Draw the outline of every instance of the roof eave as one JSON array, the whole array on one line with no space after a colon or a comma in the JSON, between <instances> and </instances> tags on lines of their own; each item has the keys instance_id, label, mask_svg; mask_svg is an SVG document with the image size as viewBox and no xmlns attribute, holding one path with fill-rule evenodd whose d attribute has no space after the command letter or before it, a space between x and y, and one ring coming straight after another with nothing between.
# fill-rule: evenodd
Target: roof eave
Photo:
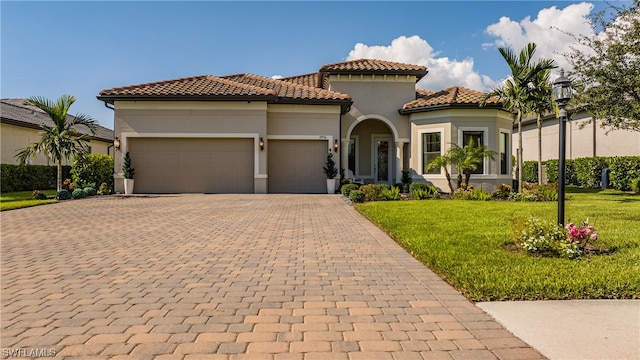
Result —
<instances>
[{"instance_id":1,"label":"roof eave","mask_svg":"<svg viewBox=\"0 0 640 360\"><path fill-rule=\"evenodd\" d=\"M221 95L207 95L203 96L189 95L155 96L125 95L100 95L95 98L101 101L112 104L116 101L276 101L278 97L275 95L231 95L227 96Z\"/></svg>"},{"instance_id":2,"label":"roof eave","mask_svg":"<svg viewBox=\"0 0 640 360\"><path fill-rule=\"evenodd\" d=\"M414 113L434 111L450 109L490 109L501 110L503 105L497 104L488 104L484 107L480 107L479 104L440 104L438 105L432 105L426 106L407 109L400 109L398 110L401 115L406 115Z\"/></svg>"},{"instance_id":3,"label":"roof eave","mask_svg":"<svg viewBox=\"0 0 640 360\"><path fill-rule=\"evenodd\" d=\"M330 70L322 70L322 68L319 72L324 75L324 74L329 75L411 75L416 76L418 81L428 74L428 70L364 70L350 70L346 69Z\"/></svg>"}]
</instances>

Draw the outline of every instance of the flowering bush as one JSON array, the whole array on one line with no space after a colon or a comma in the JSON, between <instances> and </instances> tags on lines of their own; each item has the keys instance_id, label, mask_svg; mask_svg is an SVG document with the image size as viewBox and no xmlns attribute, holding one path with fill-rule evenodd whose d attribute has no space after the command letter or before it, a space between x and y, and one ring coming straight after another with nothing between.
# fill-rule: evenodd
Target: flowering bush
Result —
<instances>
[{"instance_id":1,"label":"flowering bush","mask_svg":"<svg viewBox=\"0 0 640 360\"><path fill-rule=\"evenodd\" d=\"M514 222L515 239L525 252L542 256L555 256L573 259L578 258L584 254L587 247L588 241L597 241L597 235L593 226L588 225L587 221L583 222L579 227L572 223L564 227L538 219L534 217L530 217L524 224Z\"/></svg>"}]
</instances>

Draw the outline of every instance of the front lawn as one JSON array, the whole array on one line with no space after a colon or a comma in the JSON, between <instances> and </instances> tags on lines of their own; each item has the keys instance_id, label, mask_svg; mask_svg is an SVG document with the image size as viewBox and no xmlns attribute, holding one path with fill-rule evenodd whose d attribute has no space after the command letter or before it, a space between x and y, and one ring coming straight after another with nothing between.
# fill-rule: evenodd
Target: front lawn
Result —
<instances>
[{"instance_id":1,"label":"front lawn","mask_svg":"<svg viewBox=\"0 0 640 360\"><path fill-rule=\"evenodd\" d=\"M45 190L40 192L42 192L46 194L48 198L47 200L36 200L33 195L31 191L16 192L4 193L0 194L0 211L10 210L15 209L34 206L51 203L55 203L57 200L55 199L56 191L54 190Z\"/></svg>"},{"instance_id":2,"label":"front lawn","mask_svg":"<svg viewBox=\"0 0 640 360\"><path fill-rule=\"evenodd\" d=\"M534 257L513 250L511 235L513 218L532 215L550 221L557 221L557 202L523 202L444 200L377 202L355 205L359 211L384 230L403 247L473 301L508 300L631 298L640 298L640 196L613 191L587 192L567 188L569 199L565 204L566 221L579 223L587 219L597 229L599 245L614 251L608 255L591 255L579 260Z\"/></svg>"}]
</instances>

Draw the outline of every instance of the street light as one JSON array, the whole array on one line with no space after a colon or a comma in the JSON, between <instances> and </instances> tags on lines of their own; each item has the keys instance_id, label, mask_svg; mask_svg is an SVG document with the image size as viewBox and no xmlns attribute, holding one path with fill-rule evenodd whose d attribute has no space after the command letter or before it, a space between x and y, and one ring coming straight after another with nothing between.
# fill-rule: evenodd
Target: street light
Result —
<instances>
[{"instance_id":1,"label":"street light","mask_svg":"<svg viewBox=\"0 0 640 360\"><path fill-rule=\"evenodd\" d=\"M554 99L558 104L560 108L559 117L559 152L558 175L558 223L564 227L565 183L566 173L565 162L566 144L565 140L566 136L566 123L568 120L565 108L571 98L572 94L571 80L570 80L564 76L564 72L561 68L560 72L560 76L554 81L552 94Z\"/></svg>"}]
</instances>

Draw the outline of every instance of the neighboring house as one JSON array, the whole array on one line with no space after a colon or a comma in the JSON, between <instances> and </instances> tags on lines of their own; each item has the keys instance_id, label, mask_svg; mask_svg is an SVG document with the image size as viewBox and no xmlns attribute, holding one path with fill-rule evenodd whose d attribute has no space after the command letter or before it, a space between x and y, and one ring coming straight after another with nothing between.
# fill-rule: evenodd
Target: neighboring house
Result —
<instances>
[{"instance_id":1,"label":"neighboring house","mask_svg":"<svg viewBox=\"0 0 640 360\"><path fill-rule=\"evenodd\" d=\"M368 183L400 183L402 169L410 169L414 181L429 181L447 192L445 176L441 170L425 171L425 165L434 157L447 151L453 142L462 146L468 141L477 141L500 154L493 160L487 160L470 181L490 191L502 183L511 183L511 118L496 101L483 108L478 106L483 94L469 89L454 87L438 92L416 90L416 82L427 74L427 67L386 61L364 59L321 66L319 72L280 79L275 79L249 74L241 74L218 77L207 75L102 90L97 98L114 107L115 135L120 144L120 155L115 157L115 191L123 191L122 155L129 151L135 171L136 193L172 193L193 192L218 193L326 193L326 183L322 171L328 152L334 152L338 167Z\"/></svg>"},{"instance_id":2,"label":"neighboring house","mask_svg":"<svg viewBox=\"0 0 640 360\"><path fill-rule=\"evenodd\" d=\"M611 130L603 129L598 121L592 121L591 115L585 111L570 115L571 119L567 124L566 131L566 159L572 159L597 156L640 156L640 132L627 130ZM543 118L542 135L542 160L558 159L559 149L559 120L552 114ZM538 161L538 131L536 118L527 118L523 123L523 161ZM517 127L514 125L513 144L513 152L515 155L517 147Z\"/></svg>"},{"instance_id":3,"label":"neighboring house","mask_svg":"<svg viewBox=\"0 0 640 360\"><path fill-rule=\"evenodd\" d=\"M39 131L42 126L53 126L53 122L43 111L36 107L23 104L27 99L0 99L1 152L1 162L4 164L18 164L19 162L15 155L22 149L40 140L40 135ZM89 144L91 153L113 154L113 131L99 125L95 135L93 134ZM44 154L38 154L37 156L28 160L28 163L34 165L56 165L49 162ZM84 126L78 126L77 130L81 133L85 133L90 134L89 129ZM70 166L72 159L64 164Z\"/></svg>"}]
</instances>

